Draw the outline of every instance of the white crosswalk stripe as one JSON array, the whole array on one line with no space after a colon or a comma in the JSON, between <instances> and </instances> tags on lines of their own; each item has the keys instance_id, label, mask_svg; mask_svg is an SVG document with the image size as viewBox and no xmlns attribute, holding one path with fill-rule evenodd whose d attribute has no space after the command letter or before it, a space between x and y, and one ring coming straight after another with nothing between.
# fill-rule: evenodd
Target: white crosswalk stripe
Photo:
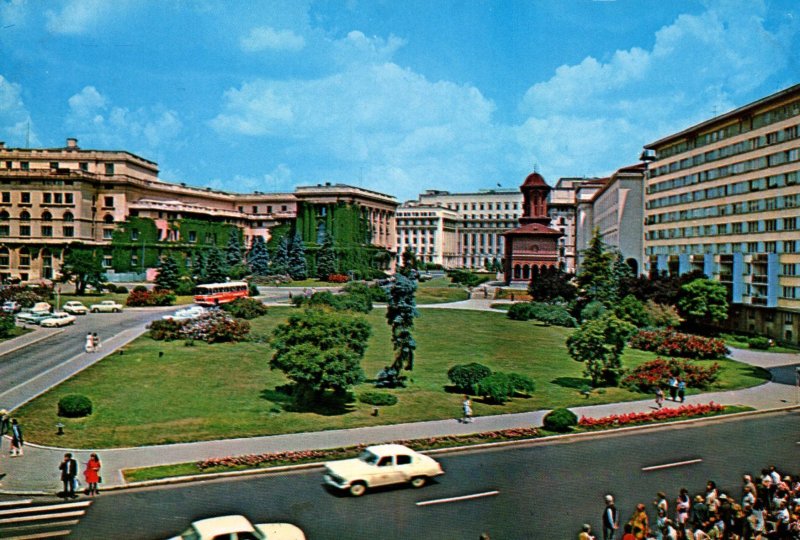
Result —
<instances>
[{"instance_id":1,"label":"white crosswalk stripe","mask_svg":"<svg viewBox=\"0 0 800 540\"><path fill-rule=\"evenodd\" d=\"M69 535L72 529L85 514L92 501L82 501L47 504L34 504L32 499L0 501L0 538L7 540L31 540L55 538L63 538Z\"/></svg>"}]
</instances>

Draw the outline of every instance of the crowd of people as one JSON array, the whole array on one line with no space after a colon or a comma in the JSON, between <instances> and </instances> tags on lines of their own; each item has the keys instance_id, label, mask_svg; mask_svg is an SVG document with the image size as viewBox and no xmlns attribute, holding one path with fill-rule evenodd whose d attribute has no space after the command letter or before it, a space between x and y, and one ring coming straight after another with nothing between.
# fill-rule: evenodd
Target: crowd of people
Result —
<instances>
[{"instance_id":1,"label":"crowd of people","mask_svg":"<svg viewBox=\"0 0 800 540\"><path fill-rule=\"evenodd\" d=\"M606 495L601 519L602 540L773 540L800 540L800 476L792 476L780 473L773 465L756 476L743 474L741 492L738 496L720 491L713 480L708 481L704 492L691 496L686 488L680 489L677 498L670 500L664 492L658 492L649 511L646 504L638 503L629 519L625 520L616 507L613 495ZM593 535L591 525L585 524L579 534L579 540L599 540L601 534Z\"/></svg>"}]
</instances>

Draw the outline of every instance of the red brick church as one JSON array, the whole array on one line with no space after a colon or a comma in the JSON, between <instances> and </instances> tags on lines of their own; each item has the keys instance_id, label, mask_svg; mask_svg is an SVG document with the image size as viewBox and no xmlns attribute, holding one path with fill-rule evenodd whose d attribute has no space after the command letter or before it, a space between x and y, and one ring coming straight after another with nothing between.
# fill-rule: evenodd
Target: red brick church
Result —
<instances>
[{"instance_id":1,"label":"red brick church","mask_svg":"<svg viewBox=\"0 0 800 540\"><path fill-rule=\"evenodd\" d=\"M525 180L520 189L523 194L523 213L519 220L521 226L505 233L505 281L509 284L527 284L533 276L548 268L559 268L558 247L558 240L563 234L559 231L548 227L550 221L547 200L550 189L540 174L533 172Z\"/></svg>"}]
</instances>

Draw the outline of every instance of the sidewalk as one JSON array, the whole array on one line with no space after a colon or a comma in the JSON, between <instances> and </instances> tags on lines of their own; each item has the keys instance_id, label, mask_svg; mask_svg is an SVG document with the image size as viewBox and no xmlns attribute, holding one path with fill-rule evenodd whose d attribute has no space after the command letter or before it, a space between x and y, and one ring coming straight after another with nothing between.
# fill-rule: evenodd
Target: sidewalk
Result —
<instances>
[{"instance_id":1,"label":"sidewalk","mask_svg":"<svg viewBox=\"0 0 800 540\"><path fill-rule=\"evenodd\" d=\"M124 486L121 469L129 468L187 462L217 457L285 451L333 448L363 443L370 444L399 440L473 433L519 427L541 426L546 410L524 413L479 417L472 423L464 424L455 419L316 432L164 445L160 446L97 450L103 465L102 474L104 486ZM794 366L800 365L800 354L765 353L747 350L733 350L732 357L752 365L766 368L782 375L772 381L752 388L727 392L713 392L686 397L686 404L715 402L720 404L749 406L759 410L777 409L797 406L800 395L794 383ZM24 457L8 458L9 441L5 440L0 453L0 472L7 474L0 484L0 493L53 495L60 487L58 467L65 451L71 451L78 461L82 470L91 450L74 450L26 445ZM654 400L640 401L578 407L571 408L579 416L599 417L630 412L642 412L654 410ZM449 304L450 309L488 309L488 303L478 299ZM678 405L668 401L664 405L670 407Z\"/></svg>"}]
</instances>

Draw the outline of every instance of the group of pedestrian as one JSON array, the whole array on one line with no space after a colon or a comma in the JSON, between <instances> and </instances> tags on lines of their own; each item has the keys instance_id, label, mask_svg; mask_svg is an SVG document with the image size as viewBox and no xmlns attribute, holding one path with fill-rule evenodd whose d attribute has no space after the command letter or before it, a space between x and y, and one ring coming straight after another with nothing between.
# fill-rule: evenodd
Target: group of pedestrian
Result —
<instances>
[{"instance_id":1,"label":"group of pedestrian","mask_svg":"<svg viewBox=\"0 0 800 540\"><path fill-rule=\"evenodd\" d=\"M692 498L686 488L681 488L672 508L668 498L664 492L658 492L654 501L652 514L648 514L646 505L639 502L629 520L622 523L612 495L605 495L605 507L601 517L603 540L800 540L800 476L781 475L774 466L763 470L755 482L750 474L744 474L741 498L737 500L720 490L713 480L708 480L704 493L698 493ZM579 535L579 540L593 540L590 524L584 524Z\"/></svg>"},{"instance_id":2,"label":"group of pedestrian","mask_svg":"<svg viewBox=\"0 0 800 540\"><path fill-rule=\"evenodd\" d=\"M675 375L671 375L668 382L669 399L675 402L685 403L686 381ZM657 408L661 408L665 399L665 394L663 388L660 386L656 386L656 396L655 400Z\"/></svg>"},{"instance_id":3,"label":"group of pedestrian","mask_svg":"<svg viewBox=\"0 0 800 540\"><path fill-rule=\"evenodd\" d=\"M87 333L85 341L85 352L88 353L98 352L101 348L101 343L97 333L95 332Z\"/></svg>"},{"instance_id":4,"label":"group of pedestrian","mask_svg":"<svg viewBox=\"0 0 800 540\"><path fill-rule=\"evenodd\" d=\"M8 411L4 409L0 409L0 452L2 448L2 438L7 434L11 436L10 453L10 457L17 457L24 455L24 441L22 428L17 419L8 417Z\"/></svg>"},{"instance_id":5,"label":"group of pedestrian","mask_svg":"<svg viewBox=\"0 0 800 540\"><path fill-rule=\"evenodd\" d=\"M77 498L76 491L79 484L77 479L78 473L78 463L73 457L71 453L65 453L63 460L59 465L60 475L63 486L63 490L59 495L65 498ZM98 494L98 485L101 481L100 473L101 463L96 453L91 453L89 459L85 464L84 473L84 477L86 484L85 495L94 496Z\"/></svg>"}]
</instances>

